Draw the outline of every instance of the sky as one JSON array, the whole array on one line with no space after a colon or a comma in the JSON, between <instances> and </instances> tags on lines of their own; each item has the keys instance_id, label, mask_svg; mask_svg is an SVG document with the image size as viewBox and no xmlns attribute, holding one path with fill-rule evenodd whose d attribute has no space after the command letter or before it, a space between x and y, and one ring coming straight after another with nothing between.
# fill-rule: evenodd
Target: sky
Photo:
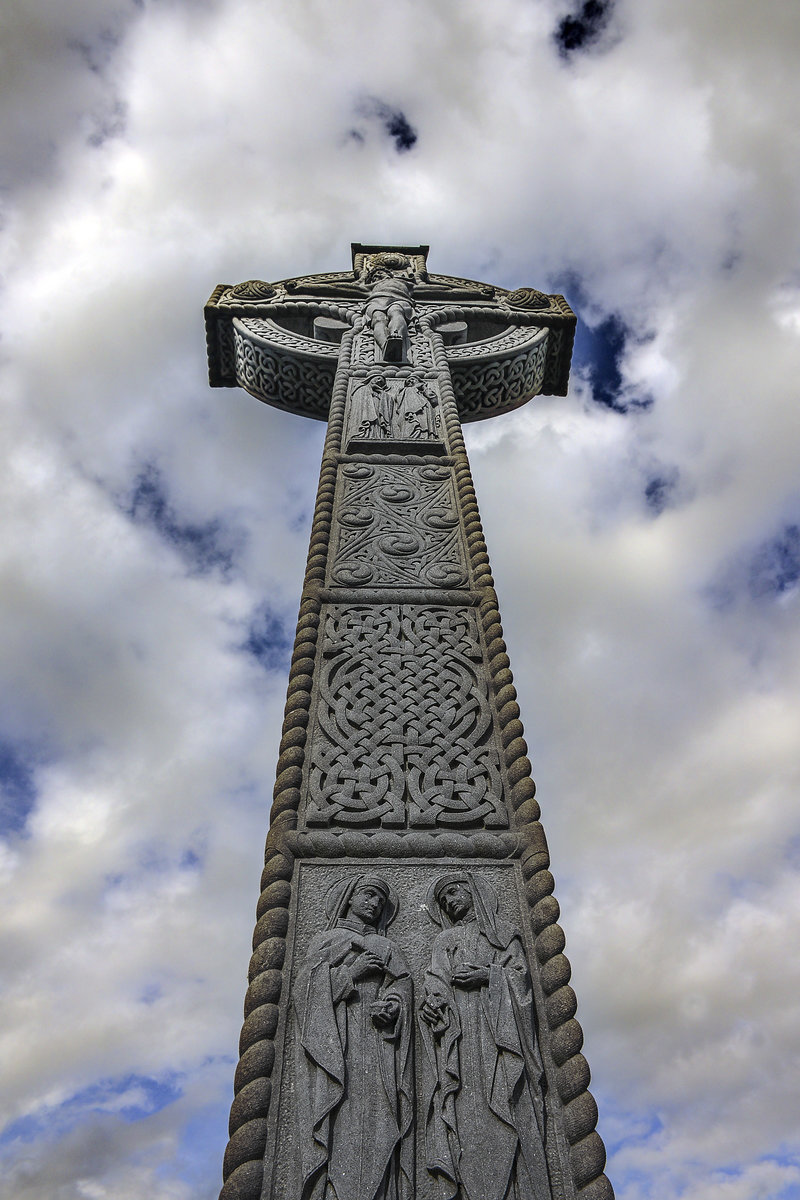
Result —
<instances>
[{"instance_id":1,"label":"sky","mask_svg":"<svg viewBox=\"0 0 800 1200\"><path fill-rule=\"evenodd\" d=\"M800 810L797 779L800 736L800 72L800 7L792 0L338 0L6 0L0 45L2 421L0 584L0 945L0 1196L23 1200L206 1200L217 1196L278 736L324 427L207 383L202 306L215 285L349 268L351 242L429 244L431 271L566 294L580 318L570 393L467 428L467 440L549 841L610 1176L620 1200L789 1200L800 1196Z\"/></svg>"}]
</instances>

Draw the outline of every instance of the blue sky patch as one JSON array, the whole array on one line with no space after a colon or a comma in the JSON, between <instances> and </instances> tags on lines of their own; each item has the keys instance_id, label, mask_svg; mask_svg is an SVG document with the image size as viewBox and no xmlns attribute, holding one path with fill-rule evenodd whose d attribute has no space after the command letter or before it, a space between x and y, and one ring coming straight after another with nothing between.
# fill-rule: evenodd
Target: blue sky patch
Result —
<instances>
[{"instance_id":1,"label":"blue sky patch","mask_svg":"<svg viewBox=\"0 0 800 1200\"><path fill-rule=\"evenodd\" d=\"M226 1094L222 1099L199 1110L187 1121L181 1132L179 1160L181 1164L180 1177L193 1187L197 1194L201 1194L208 1185L208 1180L217 1177L227 1141L227 1130L230 1102Z\"/></svg>"},{"instance_id":2,"label":"blue sky patch","mask_svg":"<svg viewBox=\"0 0 800 1200\"><path fill-rule=\"evenodd\" d=\"M575 272L568 272L550 283L553 290L563 293L578 316L573 355L573 368L576 373L581 371L590 382L595 403L622 414L649 409L653 403L652 396L632 394L630 386L623 383L622 364L629 340L640 344L649 340L648 335L635 334L618 313L610 313L599 321L580 278Z\"/></svg>"},{"instance_id":3,"label":"blue sky patch","mask_svg":"<svg viewBox=\"0 0 800 1200\"><path fill-rule=\"evenodd\" d=\"M679 478L678 469L670 468L653 475L645 486L644 495L648 509L656 516L661 514L673 501Z\"/></svg>"},{"instance_id":4,"label":"blue sky patch","mask_svg":"<svg viewBox=\"0 0 800 1200\"><path fill-rule=\"evenodd\" d=\"M779 599L793 591L800 582L800 524L788 521L775 535L753 548L745 549L739 558L722 569L708 589L708 596L713 606L723 610L730 607L740 598L747 598L758 603Z\"/></svg>"},{"instance_id":5,"label":"blue sky patch","mask_svg":"<svg viewBox=\"0 0 800 1200\"><path fill-rule=\"evenodd\" d=\"M652 400L648 398L632 398L623 392L623 381L621 367L630 331L618 315L613 313L592 328L584 321L579 320L576 335L574 357L576 367L583 367L587 370L595 401L601 405L617 412L626 413L633 409L645 409L651 406Z\"/></svg>"},{"instance_id":6,"label":"blue sky patch","mask_svg":"<svg viewBox=\"0 0 800 1200\"><path fill-rule=\"evenodd\" d=\"M28 1142L41 1138L55 1139L62 1136L94 1112L120 1116L125 1122L132 1122L151 1116L179 1098L183 1094L178 1075L169 1073L160 1078L131 1074L117 1078L102 1079L81 1090L59 1105L43 1106L35 1113L29 1114L10 1123L0 1134L0 1145L7 1145L15 1141Z\"/></svg>"},{"instance_id":7,"label":"blue sky patch","mask_svg":"<svg viewBox=\"0 0 800 1200\"><path fill-rule=\"evenodd\" d=\"M750 593L755 600L780 595L795 587L800 579L800 525L792 523L785 526L775 537L758 548L749 564L748 580Z\"/></svg>"},{"instance_id":8,"label":"blue sky patch","mask_svg":"<svg viewBox=\"0 0 800 1200\"><path fill-rule=\"evenodd\" d=\"M0 738L0 836L20 835L24 833L27 821L35 805L37 794L34 778L34 767L19 745L7 740Z\"/></svg>"},{"instance_id":9,"label":"blue sky patch","mask_svg":"<svg viewBox=\"0 0 800 1200\"><path fill-rule=\"evenodd\" d=\"M169 501L161 473L154 464L147 464L138 475L125 510L134 523L150 525L178 552L192 572L203 575L217 570L226 576L231 571L242 542L242 534L216 517L203 523L182 521Z\"/></svg>"},{"instance_id":10,"label":"blue sky patch","mask_svg":"<svg viewBox=\"0 0 800 1200\"><path fill-rule=\"evenodd\" d=\"M266 670L288 670L293 639L280 616L273 611L268 603L264 603L256 611L251 622L246 639L242 648L257 659Z\"/></svg>"},{"instance_id":11,"label":"blue sky patch","mask_svg":"<svg viewBox=\"0 0 800 1200\"><path fill-rule=\"evenodd\" d=\"M367 97L358 104L358 112L360 116L379 124L384 134L390 138L397 153L402 154L412 149L418 139L418 134L402 110L395 108L376 97ZM364 131L357 126L349 131L349 137L362 144L365 140Z\"/></svg>"},{"instance_id":12,"label":"blue sky patch","mask_svg":"<svg viewBox=\"0 0 800 1200\"><path fill-rule=\"evenodd\" d=\"M573 11L561 19L553 35L554 40L562 58L568 60L579 51L586 51L596 45L607 26L613 6L610 0L586 0Z\"/></svg>"}]
</instances>

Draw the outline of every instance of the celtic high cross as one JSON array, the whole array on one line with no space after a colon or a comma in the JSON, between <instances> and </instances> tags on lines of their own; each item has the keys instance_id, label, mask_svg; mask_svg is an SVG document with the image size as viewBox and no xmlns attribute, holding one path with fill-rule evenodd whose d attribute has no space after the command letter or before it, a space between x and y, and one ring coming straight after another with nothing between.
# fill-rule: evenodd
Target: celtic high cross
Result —
<instances>
[{"instance_id":1,"label":"celtic high cross","mask_svg":"<svg viewBox=\"0 0 800 1200\"><path fill-rule=\"evenodd\" d=\"M565 395L576 319L563 297L531 289L509 290L427 272L427 247L353 245L352 271L216 288L205 310L211 385L242 387L266 403L328 423L290 676L224 1170L223 1200L608 1200L613 1196L596 1122L552 876L461 427L462 422L509 412L538 394Z\"/></svg>"}]
</instances>

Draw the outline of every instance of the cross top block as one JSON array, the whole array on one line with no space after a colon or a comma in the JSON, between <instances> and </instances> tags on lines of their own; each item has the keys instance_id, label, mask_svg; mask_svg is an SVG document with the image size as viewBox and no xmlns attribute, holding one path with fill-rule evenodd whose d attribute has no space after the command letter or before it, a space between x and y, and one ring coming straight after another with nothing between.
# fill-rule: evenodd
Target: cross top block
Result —
<instances>
[{"instance_id":1,"label":"cross top block","mask_svg":"<svg viewBox=\"0 0 800 1200\"><path fill-rule=\"evenodd\" d=\"M219 387L242 387L269 405L326 421L343 338L364 370L432 378L436 354L443 350L462 422L483 419L516 409L536 395L566 395L577 318L563 297L524 287L512 291L471 280L427 273L428 247L352 244L352 270L305 276L269 283L258 280L216 287L205 308L210 384Z\"/></svg>"}]
</instances>

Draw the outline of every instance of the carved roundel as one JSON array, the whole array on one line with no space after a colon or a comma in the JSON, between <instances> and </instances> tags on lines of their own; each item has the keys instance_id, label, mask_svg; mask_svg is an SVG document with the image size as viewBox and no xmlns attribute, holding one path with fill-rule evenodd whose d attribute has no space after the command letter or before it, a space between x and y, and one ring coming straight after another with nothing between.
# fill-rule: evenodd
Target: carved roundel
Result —
<instances>
[{"instance_id":1,"label":"carved roundel","mask_svg":"<svg viewBox=\"0 0 800 1200\"><path fill-rule=\"evenodd\" d=\"M351 560L337 566L334 578L338 584L360 587L372 583L374 575L373 567L369 564L364 562L360 563Z\"/></svg>"},{"instance_id":2,"label":"carved roundel","mask_svg":"<svg viewBox=\"0 0 800 1200\"><path fill-rule=\"evenodd\" d=\"M339 515L339 520L342 525L348 528L358 529L365 528L371 524L375 518L375 514L373 510L366 506L344 508Z\"/></svg>"},{"instance_id":3,"label":"carved roundel","mask_svg":"<svg viewBox=\"0 0 800 1200\"><path fill-rule=\"evenodd\" d=\"M390 532L378 538L378 546L383 552L392 556L405 556L417 553L421 548L421 543L413 534L406 532Z\"/></svg>"},{"instance_id":4,"label":"carved roundel","mask_svg":"<svg viewBox=\"0 0 800 1200\"><path fill-rule=\"evenodd\" d=\"M509 306L515 308L533 310L546 309L550 307L550 296L534 288L520 288L506 295L504 299Z\"/></svg>"},{"instance_id":5,"label":"carved roundel","mask_svg":"<svg viewBox=\"0 0 800 1200\"><path fill-rule=\"evenodd\" d=\"M233 286L230 290L230 297L242 302L250 302L257 303L274 297L277 293L276 288L262 280L249 280Z\"/></svg>"},{"instance_id":6,"label":"carved roundel","mask_svg":"<svg viewBox=\"0 0 800 1200\"><path fill-rule=\"evenodd\" d=\"M458 515L452 508L438 507L431 507L422 513L422 520L425 525L432 529L443 530L451 529L458 525Z\"/></svg>"},{"instance_id":7,"label":"carved roundel","mask_svg":"<svg viewBox=\"0 0 800 1200\"><path fill-rule=\"evenodd\" d=\"M382 488L379 494L382 499L391 504L406 504L414 498L415 494L413 489L405 485L392 484Z\"/></svg>"},{"instance_id":8,"label":"carved roundel","mask_svg":"<svg viewBox=\"0 0 800 1200\"><path fill-rule=\"evenodd\" d=\"M424 577L429 584L435 587L444 589L462 587L467 583L467 575L465 570L453 564L443 563L434 563L422 570Z\"/></svg>"}]
</instances>

